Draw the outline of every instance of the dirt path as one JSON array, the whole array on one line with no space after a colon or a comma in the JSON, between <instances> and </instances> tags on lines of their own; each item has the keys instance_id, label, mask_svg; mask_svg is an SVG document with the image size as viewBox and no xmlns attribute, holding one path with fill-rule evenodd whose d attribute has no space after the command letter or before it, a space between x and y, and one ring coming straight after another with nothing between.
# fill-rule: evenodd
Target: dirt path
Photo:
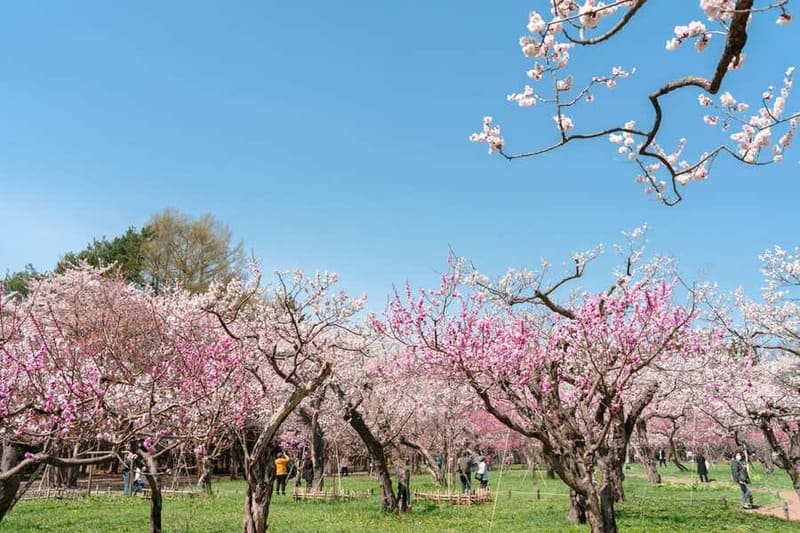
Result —
<instances>
[{"instance_id":1,"label":"dirt path","mask_svg":"<svg viewBox=\"0 0 800 533\"><path fill-rule=\"evenodd\" d=\"M788 504L789 516L789 520L800 520L800 496L794 491L790 490L780 491L780 497ZM775 516L782 518L785 518L785 513L783 504L779 504L775 506L760 507L754 511L758 513Z\"/></svg>"}]
</instances>

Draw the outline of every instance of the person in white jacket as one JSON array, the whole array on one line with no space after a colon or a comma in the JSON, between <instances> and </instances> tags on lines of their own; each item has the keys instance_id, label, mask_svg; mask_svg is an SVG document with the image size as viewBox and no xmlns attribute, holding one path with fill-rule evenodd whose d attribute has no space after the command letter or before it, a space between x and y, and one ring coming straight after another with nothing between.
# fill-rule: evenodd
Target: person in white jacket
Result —
<instances>
[{"instance_id":1,"label":"person in white jacket","mask_svg":"<svg viewBox=\"0 0 800 533\"><path fill-rule=\"evenodd\" d=\"M476 479L480 481L480 488L485 489L488 485L488 470L485 456L481 456L479 460L476 475Z\"/></svg>"}]
</instances>

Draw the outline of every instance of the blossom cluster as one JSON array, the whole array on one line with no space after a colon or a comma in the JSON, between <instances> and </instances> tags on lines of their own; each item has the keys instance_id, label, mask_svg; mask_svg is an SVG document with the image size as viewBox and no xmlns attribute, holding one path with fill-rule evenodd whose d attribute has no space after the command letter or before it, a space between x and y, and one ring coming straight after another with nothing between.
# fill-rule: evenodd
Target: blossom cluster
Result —
<instances>
[{"instance_id":1,"label":"blossom cluster","mask_svg":"<svg viewBox=\"0 0 800 533\"><path fill-rule=\"evenodd\" d=\"M723 130L728 130L732 124L741 124L741 130L730 135L731 139L736 142L736 151L744 162L753 163L758 162L763 149L769 149L773 163L782 161L784 152L790 146L797 129L800 113L785 117L786 102L793 84L794 67L790 67L785 73L783 86L778 90L772 86L762 93L761 102L757 113L747 118L741 116L751 108L748 104L738 101L728 90L720 95L718 105L710 97L704 94L697 96L700 106L717 109L718 114L707 114L702 118L705 123L712 126L720 125ZM773 130L785 124L785 131L775 142L773 138Z\"/></svg>"}]
</instances>

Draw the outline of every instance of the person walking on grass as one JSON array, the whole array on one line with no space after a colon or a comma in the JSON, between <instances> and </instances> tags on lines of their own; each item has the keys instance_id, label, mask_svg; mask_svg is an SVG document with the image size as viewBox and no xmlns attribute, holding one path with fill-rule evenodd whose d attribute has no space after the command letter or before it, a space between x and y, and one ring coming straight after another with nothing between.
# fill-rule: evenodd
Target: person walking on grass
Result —
<instances>
[{"instance_id":1,"label":"person walking on grass","mask_svg":"<svg viewBox=\"0 0 800 533\"><path fill-rule=\"evenodd\" d=\"M742 460L742 455L737 452L731 462L731 472L733 480L738 484L742 493L741 500L741 505L743 509L751 509L753 505L753 497L749 487L750 481L747 467Z\"/></svg>"}]
</instances>

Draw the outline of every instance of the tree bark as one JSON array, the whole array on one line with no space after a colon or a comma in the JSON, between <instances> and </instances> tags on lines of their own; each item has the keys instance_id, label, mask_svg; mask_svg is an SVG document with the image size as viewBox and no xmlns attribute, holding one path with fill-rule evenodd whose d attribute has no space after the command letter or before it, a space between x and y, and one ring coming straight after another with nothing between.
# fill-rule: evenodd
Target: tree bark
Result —
<instances>
[{"instance_id":1,"label":"tree bark","mask_svg":"<svg viewBox=\"0 0 800 533\"><path fill-rule=\"evenodd\" d=\"M146 451L140 449L138 452L145 462L146 467L143 473L147 481L150 494L150 533L162 533L162 517L163 499L161 489L161 484L158 472L158 465L156 459ZM132 481L135 468L135 462L132 462L130 474Z\"/></svg>"},{"instance_id":2,"label":"tree bark","mask_svg":"<svg viewBox=\"0 0 800 533\"><path fill-rule=\"evenodd\" d=\"M243 457L242 446L237 439L233 438L230 450L229 475L231 480L237 480L242 475L243 469Z\"/></svg>"},{"instance_id":3,"label":"tree bark","mask_svg":"<svg viewBox=\"0 0 800 533\"><path fill-rule=\"evenodd\" d=\"M85 459L65 459L42 452L27 456L20 461L18 457L18 450L12 445L4 442L2 454L0 454L0 521L13 507L17 501L16 495L20 485L21 476L25 470L33 465L40 465L44 464L58 467L88 465L105 463L115 458L116 454L112 452L106 455Z\"/></svg>"},{"instance_id":4,"label":"tree bark","mask_svg":"<svg viewBox=\"0 0 800 533\"><path fill-rule=\"evenodd\" d=\"M800 432L771 411L757 413L759 426L767 442L775 455L775 463L780 468L786 471L792 482L793 489L800 497ZM775 435L773 424L789 438L782 443Z\"/></svg>"},{"instance_id":5,"label":"tree bark","mask_svg":"<svg viewBox=\"0 0 800 533\"><path fill-rule=\"evenodd\" d=\"M299 408L298 412L301 418L311 431L311 449L314 467L314 476L312 486L315 490L322 490L324 485L325 469L325 449L324 432L319 421L320 406L323 395L318 395L312 403L311 409Z\"/></svg>"},{"instance_id":6,"label":"tree bark","mask_svg":"<svg viewBox=\"0 0 800 533\"><path fill-rule=\"evenodd\" d=\"M15 497L20 485L20 480L21 474L11 475L6 474L16 462L19 453L17 448L9 443L3 443L2 448L2 455L0 455L0 521L12 509L15 502Z\"/></svg>"},{"instance_id":7,"label":"tree bark","mask_svg":"<svg viewBox=\"0 0 800 533\"><path fill-rule=\"evenodd\" d=\"M446 486L444 463L443 464L443 468L439 468L433 455L430 450L429 450L417 442L408 440L405 436L401 436L399 442L403 445L408 447L419 453L424 458L427 471L431 474L438 486L442 487Z\"/></svg>"},{"instance_id":8,"label":"tree bark","mask_svg":"<svg viewBox=\"0 0 800 533\"><path fill-rule=\"evenodd\" d=\"M244 509L243 528L243 533L265 533L268 527L268 521L274 478L275 469L273 459L274 454L270 454L260 462L248 461L245 465L245 475L247 484Z\"/></svg>"},{"instance_id":9,"label":"tree bark","mask_svg":"<svg viewBox=\"0 0 800 533\"><path fill-rule=\"evenodd\" d=\"M263 427L251 451L245 448L245 441L241 439L245 457L244 466L247 483L243 522L243 533L265 533L268 527L269 508L271 499L275 468L274 461L276 450L274 443L274 439L280 427L285 420L298 406L302 400L319 388L324 381L331 374L331 363L325 363L316 376L303 386L296 386L279 410L275 412L269 420Z\"/></svg>"},{"instance_id":10,"label":"tree bark","mask_svg":"<svg viewBox=\"0 0 800 533\"><path fill-rule=\"evenodd\" d=\"M617 533L617 528L614 515L614 491L612 486L607 483L603 483L599 491L595 489L590 492L587 496L587 517L592 533Z\"/></svg>"},{"instance_id":11,"label":"tree bark","mask_svg":"<svg viewBox=\"0 0 800 533\"><path fill-rule=\"evenodd\" d=\"M398 457L396 462L397 464L397 499L398 503L397 505L398 513L401 514L411 510L410 503L410 471L407 463L403 459Z\"/></svg>"},{"instance_id":12,"label":"tree bark","mask_svg":"<svg viewBox=\"0 0 800 533\"><path fill-rule=\"evenodd\" d=\"M356 432L364 443L368 450L372 459L381 488L382 494L382 510L385 512L393 512L397 507L397 500L392 485L391 476L388 469L384 447L377 438L373 435L357 408L348 403L345 409L345 419Z\"/></svg>"},{"instance_id":13,"label":"tree bark","mask_svg":"<svg viewBox=\"0 0 800 533\"><path fill-rule=\"evenodd\" d=\"M586 499L585 497L577 493L574 489L570 489L569 497L570 499L570 509L568 515L568 520L573 523L581 524L585 524L587 520Z\"/></svg>"},{"instance_id":14,"label":"tree bark","mask_svg":"<svg viewBox=\"0 0 800 533\"><path fill-rule=\"evenodd\" d=\"M204 453L201 457L197 457L198 468L200 469L200 475L196 486L207 494L212 494L212 484L213 462L212 458Z\"/></svg>"},{"instance_id":15,"label":"tree bark","mask_svg":"<svg viewBox=\"0 0 800 533\"><path fill-rule=\"evenodd\" d=\"M636 432L638 444L637 451L638 459L645 465L648 482L652 484L657 484L661 483L661 476L657 468L657 463L655 454L655 450L650 447L647 432L647 420L643 418L636 422Z\"/></svg>"},{"instance_id":16,"label":"tree bark","mask_svg":"<svg viewBox=\"0 0 800 533\"><path fill-rule=\"evenodd\" d=\"M670 450L672 461L680 471L688 471L688 468L680 462L679 455L672 435L669 436L668 442Z\"/></svg>"}]
</instances>

